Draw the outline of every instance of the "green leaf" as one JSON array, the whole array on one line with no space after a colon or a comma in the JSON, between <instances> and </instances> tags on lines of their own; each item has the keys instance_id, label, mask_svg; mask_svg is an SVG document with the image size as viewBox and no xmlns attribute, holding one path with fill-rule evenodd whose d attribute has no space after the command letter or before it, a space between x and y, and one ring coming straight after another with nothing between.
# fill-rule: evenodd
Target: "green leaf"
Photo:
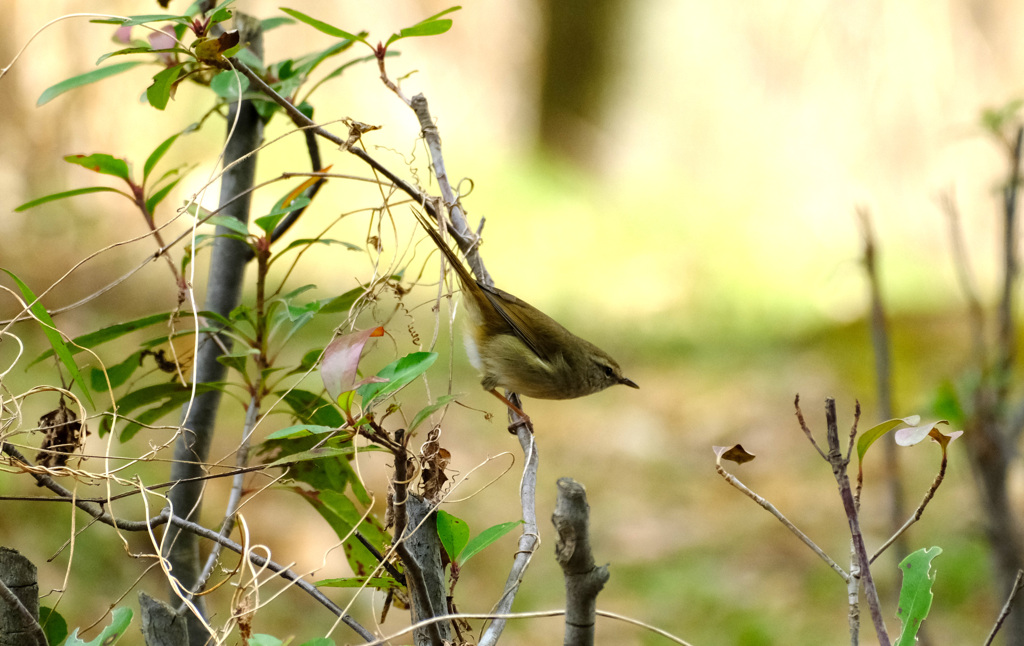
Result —
<instances>
[{"instance_id":1,"label":"green leaf","mask_svg":"<svg viewBox=\"0 0 1024 646\"><path fill-rule=\"evenodd\" d=\"M462 9L462 6L453 6L444 10L425 19L417 24L421 24L437 20L443 16L454 12Z\"/></svg>"},{"instance_id":2,"label":"green leaf","mask_svg":"<svg viewBox=\"0 0 1024 646\"><path fill-rule=\"evenodd\" d=\"M335 37L366 42L365 38L351 33L318 20L298 11L281 6L281 10L296 19L307 24L324 33Z\"/></svg>"},{"instance_id":3,"label":"green leaf","mask_svg":"<svg viewBox=\"0 0 1024 646\"><path fill-rule=\"evenodd\" d=\"M140 53L150 53L154 54L171 53L181 53L190 56L190 52L180 47L171 47L158 49L154 49L148 45L131 47L104 54L98 58L95 64L97 66L104 61L115 56L128 55Z\"/></svg>"},{"instance_id":4,"label":"green leaf","mask_svg":"<svg viewBox=\"0 0 1024 646\"><path fill-rule=\"evenodd\" d=\"M943 551L938 546L926 549L922 548L907 556L899 565L904 574L901 588L897 616L903 625L899 639L895 642L895 646L910 646L917 641L916 636L924 619L928 616L933 598L932 588L937 574L931 570L931 561Z\"/></svg>"},{"instance_id":5,"label":"green leaf","mask_svg":"<svg viewBox=\"0 0 1024 646\"><path fill-rule=\"evenodd\" d=\"M137 409L159 402L157 406L135 417L140 421L146 423L153 422L171 409L187 401L191 397L192 391L191 386L185 386L175 382L170 382L143 387L132 391L121 397L117 402L117 412L119 416L126 417L132 414ZM204 384L196 384L196 395L222 388L220 384ZM100 425L99 432L101 437L110 431L111 418L109 415L104 417ZM121 442L131 438L138 429L136 425L131 424L133 431L122 431Z\"/></svg>"},{"instance_id":6,"label":"green leaf","mask_svg":"<svg viewBox=\"0 0 1024 646\"><path fill-rule=\"evenodd\" d=\"M164 110L169 102L171 93L174 86L177 81L184 64L178 64L165 69L153 76L153 81L146 91L147 100L151 106L159 110Z\"/></svg>"},{"instance_id":7,"label":"green leaf","mask_svg":"<svg viewBox=\"0 0 1024 646\"><path fill-rule=\"evenodd\" d=\"M512 521L492 526L485 530L469 541L458 558L458 562L460 566L464 565L469 559L511 531L518 526L522 524L522 521Z\"/></svg>"},{"instance_id":8,"label":"green leaf","mask_svg":"<svg viewBox=\"0 0 1024 646\"><path fill-rule=\"evenodd\" d=\"M67 79L48 88L42 93L37 101L37 107L42 106L58 96L73 89L105 79L128 70L143 63L141 61L132 61L116 64L101 68Z\"/></svg>"},{"instance_id":9,"label":"green leaf","mask_svg":"<svg viewBox=\"0 0 1024 646\"><path fill-rule=\"evenodd\" d=\"M225 21L231 18L232 15L230 11L222 6L214 10L210 17L210 23L214 24Z\"/></svg>"},{"instance_id":10,"label":"green leaf","mask_svg":"<svg viewBox=\"0 0 1024 646\"><path fill-rule=\"evenodd\" d=\"M334 239L322 238L305 238L292 241L289 245L279 252L278 255L297 247L306 246L310 246L314 244L320 244L329 245L336 244L341 245L352 251L361 251L362 248L351 243ZM362 289L352 290L362 293L366 290Z\"/></svg>"},{"instance_id":11,"label":"green leaf","mask_svg":"<svg viewBox=\"0 0 1024 646\"><path fill-rule=\"evenodd\" d=\"M394 42L402 38L415 37L438 35L447 32L452 26L452 20L448 19L440 20L440 17L447 14L461 9L461 6L456 6L447 9L416 24L411 27L402 29L399 34L393 34L388 40L385 46L389 46Z\"/></svg>"},{"instance_id":12,"label":"green leaf","mask_svg":"<svg viewBox=\"0 0 1024 646\"><path fill-rule=\"evenodd\" d=\"M171 190L180 182L181 178L178 178L169 183L165 186L158 190L146 199L145 203L146 211L152 215L157 205L164 200Z\"/></svg>"},{"instance_id":13,"label":"green leaf","mask_svg":"<svg viewBox=\"0 0 1024 646\"><path fill-rule=\"evenodd\" d=\"M178 133L169 137L159 144L152 152L146 160L144 166L143 183L145 183L154 167L162 158L171 146L182 133Z\"/></svg>"},{"instance_id":14,"label":"green leaf","mask_svg":"<svg viewBox=\"0 0 1024 646\"><path fill-rule=\"evenodd\" d=\"M119 190L109 187L89 187L52 194L25 203L15 208L14 212L20 212L48 202L84 194L102 192L112 192L120 194L131 199L131 196Z\"/></svg>"},{"instance_id":15,"label":"green leaf","mask_svg":"<svg viewBox=\"0 0 1024 646\"><path fill-rule=\"evenodd\" d=\"M50 342L54 352L61 361L74 381L78 384L90 406L96 407L85 385L69 348L56 328L52 319L45 307L41 304L28 286L9 270L3 269L15 282L27 303L31 304L29 309L38 320L44 334Z\"/></svg>"},{"instance_id":16,"label":"green leaf","mask_svg":"<svg viewBox=\"0 0 1024 646\"><path fill-rule=\"evenodd\" d=\"M250 83L248 78L232 70L224 70L214 76L210 83L210 88L219 96L229 101L237 101L240 95L239 90L243 93L248 89Z\"/></svg>"},{"instance_id":17,"label":"green leaf","mask_svg":"<svg viewBox=\"0 0 1024 646\"><path fill-rule=\"evenodd\" d=\"M364 285L348 291L341 295L325 301L320 310L323 314L348 312L359 297L366 293L368 287Z\"/></svg>"},{"instance_id":18,"label":"green leaf","mask_svg":"<svg viewBox=\"0 0 1024 646\"><path fill-rule=\"evenodd\" d=\"M336 427L308 424L300 424L284 428L267 435L266 440L283 439L313 435L327 434L338 429Z\"/></svg>"},{"instance_id":19,"label":"green leaf","mask_svg":"<svg viewBox=\"0 0 1024 646\"><path fill-rule=\"evenodd\" d=\"M265 73L266 68L262 60L248 48L240 50L235 56L235 59L241 62L261 74Z\"/></svg>"},{"instance_id":20,"label":"green leaf","mask_svg":"<svg viewBox=\"0 0 1024 646\"><path fill-rule=\"evenodd\" d=\"M335 640L325 637L317 637L303 643L301 646L336 646Z\"/></svg>"},{"instance_id":21,"label":"green leaf","mask_svg":"<svg viewBox=\"0 0 1024 646\"><path fill-rule=\"evenodd\" d=\"M109 388L116 388L126 382L131 376L140 366L141 350L131 355L120 363L107 368L106 373L101 369L95 368L90 368L90 386L93 391L98 392L104 392L108 390L108 385L107 380L109 379Z\"/></svg>"},{"instance_id":22,"label":"green leaf","mask_svg":"<svg viewBox=\"0 0 1024 646\"><path fill-rule=\"evenodd\" d=\"M255 357L259 355L259 349L248 347L227 354L223 354L217 357L217 361L223 365L245 375L247 371L247 365L249 357Z\"/></svg>"},{"instance_id":23,"label":"green leaf","mask_svg":"<svg viewBox=\"0 0 1024 646\"><path fill-rule=\"evenodd\" d=\"M273 636L265 634L254 634L248 641L248 646L284 646L284 642L281 640Z\"/></svg>"},{"instance_id":24,"label":"green leaf","mask_svg":"<svg viewBox=\"0 0 1024 646\"><path fill-rule=\"evenodd\" d=\"M878 439L894 429L905 426L916 426L920 421L920 416L915 415L904 418L891 419L880 423L861 434L857 443L857 451L859 460L863 461L864 456L872 444Z\"/></svg>"},{"instance_id":25,"label":"green leaf","mask_svg":"<svg viewBox=\"0 0 1024 646\"><path fill-rule=\"evenodd\" d=\"M305 207L310 203L310 199L306 197L298 197L286 206L275 209L270 213L255 219L254 223L268 235L273 232L279 221L286 215L291 212Z\"/></svg>"},{"instance_id":26,"label":"green leaf","mask_svg":"<svg viewBox=\"0 0 1024 646\"><path fill-rule=\"evenodd\" d=\"M329 447L326 446L292 454L274 461L266 464L267 467L280 467L292 464L314 460L322 460L330 458L335 458L352 455L357 452L355 448L351 446L341 447ZM358 450L360 452L371 450L381 450L368 448Z\"/></svg>"},{"instance_id":27,"label":"green leaf","mask_svg":"<svg viewBox=\"0 0 1024 646\"><path fill-rule=\"evenodd\" d=\"M122 55L126 55L140 53L149 53L154 51L152 46L148 45L136 46L130 47L115 51L106 53L99 57L95 63L98 67L102 62L111 57Z\"/></svg>"},{"instance_id":28,"label":"green leaf","mask_svg":"<svg viewBox=\"0 0 1024 646\"><path fill-rule=\"evenodd\" d=\"M317 86L340 75L347 69L355 65L377 60L375 55L369 55L348 61L332 71L317 83ZM388 58L401 55L396 51L389 51L385 53L385 57Z\"/></svg>"},{"instance_id":29,"label":"green leaf","mask_svg":"<svg viewBox=\"0 0 1024 646\"><path fill-rule=\"evenodd\" d=\"M282 17L272 17L261 21L261 29L264 33L278 27L290 24L294 24L295 21L290 18Z\"/></svg>"},{"instance_id":30,"label":"green leaf","mask_svg":"<svg viewBox=\"0 0 1024 646\"><path fill-rule=\"evenodd\" d=\"M341 414L328 400L311 392L299 389L293 389L286 392L276 392L275 395L282 397L284 401L292 410L295 415L300 421L317 425L335 428L341 427L345 422Z\"/></svg>"},{"instance_id":31,"label":"green leaf","mask_svg":"<svg viewBox=\"0 0 1024 646\"><path fill-rule=\"evenodd\" d=\"M377 589L381 591L385 591L393 589L400 589L402 586L394 579L390 577L351 577L347 578L337 578L325 579L314 583L318 587L353 588L360 588L364 586Z\"/></svg>"},{"instance_id":32,"label":"green leaf","mask_svg":"<svg viewBox=\"0 0 1024 646\"><path fill-rule=\"evenodd\" d=\"M130 16L125 20L118 19L104 20L95 20L89 22L117 24L121 26L134 26L153 22L166 21L188 24L188 17L168 14L147 14L145 15Z\"/></svg>"},{"instance_id":33,"label":"green leaf","mask_svg":"<svg viewBox=\"0 0 1024 646\"><path fill-rule=\"evenodd\" d=\"M414 352L393 362L377 373L378 377L389 380L383 383L377 382L365 384L356 391L362 398L364 408L368 409L376 402L396 392L425 372L437 359L437 353L431 352Z\"/></svg>"},{"instance_id":34,"label":"green leaf","mask_svg":"<svg viewBox=\"0 0 1024 646\"><path fill-rule=\"evenodd\" d=\"M297 366L287 374L293 374L304 373L312 370L315 366L322 352L320 349L313 349L304 354L298 366Z\"/></svg>"},{"instance_id":35,"label":"green leaf","mask_svg":"<svg viewBox=\"0 0 1024 646\"><path fill-rule=\"evenodd\" d=\"M39 611L39 622L45 634L48 644L53 645L59 645L64 641L68 634L68 627L65 619L57 612L53 609L45 606L40 606Z\"/></svg>"},{"instance_id":36,"label":"green leaf","mask_svg":"<svg viewBox=\"0 0 1024 646\"><path fill-rule=\"evenodd\" d=\"M220 229L227 229L240 235L244 236L248 236L249 232L246 224L237 219L236 217L223 215L215 215L206 220L205 224L215 224L218 228L218 235L223 235L225 232Z\"/></svg>"},{"instance_id":37,"label":"green leaf","mask_svg":"<svg viewBox=\"0 0 1024 646\"><path fill-rule=\"evenodd\" d=\"M355 41L350 39L346 39L333 44L333 45L319 52L305 56L295 61L286 61L283 63L294 63L286 68L282 65L282 71L297 76L301 80L306 80L313 71L325 60L349 49ZM363 32L357 35L358 38L365 38L367 32ZM374 54L368 58L375 59ZM284 73L279 78L285 78Z\"/></svg>"},{"instance_id":38,"label":"green leaf","mask_svg":"<svg viewBox=\"0 0 1024 646\"><path fill-rule=\"evenodd\" d=\"M85 642L78 638L78 628L75 629L67 639L64 646L113 646L124 634L131 623L132 615L131 609L124 607L113 609L111 624L105 628L96 638L89 642Z\"/></svg>"},{"instance_id":39,"label":"green leaf","mask_svg":"<svg viewBox=\"0 0 1024 646\"><path fill-rule=\"evenodd\" d=\"M316 496L304 496L329 523L339 538L347 538L343 542L343 548L351 569L356 576L369 576L377 567L379 561L353 536L349 536L355 527L370 544L382 551L384 545L390 543L391 538L377 519L372 515L361 521L363 515L351 500L336 491L322 491Z\"/></svg>"},{"instance_id":40,"label":"green leaf","mask_svg":"<svg viewBox=\"0 0 1024 646\"><path fill-rule=\"evenodd\" d=\"M322 443L324 448L334 449L352 447L347 434L333 437L329 439L322 436L303 436L286 439L264 441L258 445L257 452L263 464L277 462L280 467L288 469L288 477L293 480L305 483L314 491L327 490L344 491L349 481L357 479L350 463L351 455L323 455L318 459L298 459L293 462L288 462L287 457L312 450Z\"/></svg>"},{"instance_id":41,"label":"green leaf","mask_svg":"<svg viewBox=\"0 0 1024 646\"><path fill-rule=\"evenodd\" d=\"M77 346L71 350L73 354L80 352L82 348L92 348L118 338L134 331L160 323L167 323L176 312L165 312L144 317L135 320L109 326L96 331L82 335L73 339L72 345ZM53 351L48 351L35 359L28 365L31 366L53 355ZM201 312L199 316L207 316L209 312Z\"/></svg>"},{"instance_id":42,"label":"green leaf","mask_svg":"<svg viewBox=\"0 0 1024 646\"><path fill-rule=\"evenodd\" d=\"M434 403L422 409L414 416L412 421L408 430L410 433L414 430L434 412L442 408L458 398L461 395L444 395L439 397Z\"/></svg>"},{"instance_id":43,"label":"green leaf","mask_svg":"<svg viewBox=\"0 0 1024 646\"><path fill-rule=\"evenodd\" d=\"M465 521L442 510L438 510L436 514L436 527L438 536L451 561L456 561L458 557L468 542L470 534L470 528Z\"/></svg>"},{"instance_id":44,"label":"green leaf","mask_svg":"<svg viewBox=\"0 0 1024 646\"><path fill-rule=\"evenodd\" d=\"M98 173L118 177L130 183L129 170L126 159L116 158L107 154L97 153L90 155L73 155L65 156L64 161L78 165Z\"/></svg>"}]
</instances>

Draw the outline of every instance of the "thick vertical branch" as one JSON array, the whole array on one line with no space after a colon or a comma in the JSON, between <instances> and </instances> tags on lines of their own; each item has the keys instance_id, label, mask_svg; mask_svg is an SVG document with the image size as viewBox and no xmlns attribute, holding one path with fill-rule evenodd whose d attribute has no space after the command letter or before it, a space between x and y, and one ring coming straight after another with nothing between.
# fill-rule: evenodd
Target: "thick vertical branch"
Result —
<instances>
[{"instance_id":1,"label":"thick vertical branch","mask_svg":"<svg viewBox=\"0 0 1024 646\"><path fill-rule=\"evenodd\" d=\"M983 380L975 392L974 413L968 424L964 437L981 498L981 503L986 519L986 533L992 552L995 577L999 590L1004 594L1013 588L1015 573L1024 567L1024 547L1009 493L1009 472L1013 458L1012 448L1019 437L1019 429L1012 428L1008 412L1009 385L1016 358L1016 319L1014 309L1019 264L1017 249L1017 196L1019 192L1022 149L1024 145L1024 128L1018 128L1010 159L1010 169L1004 193L1003 285L998 314L998 341L994 366L989 370L983 370ZM1011 646L1024 646L1024 612L1010 613L1007 643Z\"/></svg>"},{"instance_id":2,"label":"thick vertical branch","mask_svg":"<svg viewBox=\"0 0 1024 646\"><path fill-rule=\"evenodd\" d=\"M563 571L566 593L565 646L590 646L594 644L597 596L609 578L608 566L597 566L592 553L589 538L589 507L584 486L570 478L560 478L557 483L558 489L556 505L552 517L558 536L556 547L556 558Z\"/></svg>"},{"instance_id":3,"label":"thick vertical branch","mask_svg":"<svg viewBox=\"0 0 1024 646\"><path fill-rule=\"evenodd\" d=\"M263 123L249 100L232 104L228 118L228 138L224 159L225 170L221 179L220 203L227 206L220 212L244 223L248 221L250 201L249 191L254 185L256 158L248 155L261 144ZM184 408L181 434L175 448L171 480L182 480L203 475L212 439L221 393L214 390L197 396ZM204 308L227 317L240 301L248 248L244 242L221 235L215 240L211 257ZM173 574L185 589L194 589L200 577L201 565L197 538L172 526L168 528L164 543L165 556L170 560ZM226 369L217 359L231 347L231 340L225 335L206 334L200 338L195 359L195 383L210 383L223 381ZM176 515L198 522L204 481L189 481L175 485L169 492L169 500ZM189 631L191 643L204 643L208 636L200 621L190 620ZM258 29L246 35L251 47L258 55L262 54L261 36ZM201 597L193 600L199 610L203 608ZM218 226L217 234L229 233L226 228Z\"/></svg>"},{"instance_id":4,"label":"thick vertical branch","mask_svg":"<svg viewBox=\"0 0 1024 646\"><path fill-rule=\"evenodd\" d=\"M999 313L999 359L998 366L1001 392L1004 393L1008 385L1008 375L1011 370L1016 356L1015 319L1014 313L1015 293L1019 267L1017 249L1017 198L1020 180L1020 172L1022 149L1024 142L1024 127L1020 127L1017 131L1011 159L1011 170L1004 192L1004 274Z\"/></svg>"}]
</instances>

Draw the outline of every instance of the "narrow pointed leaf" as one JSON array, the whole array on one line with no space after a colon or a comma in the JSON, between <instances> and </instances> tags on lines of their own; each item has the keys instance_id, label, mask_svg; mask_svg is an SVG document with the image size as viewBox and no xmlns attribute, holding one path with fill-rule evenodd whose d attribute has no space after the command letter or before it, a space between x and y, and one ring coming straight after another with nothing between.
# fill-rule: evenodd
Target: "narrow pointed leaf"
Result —
<instances>
[{"instance_id":1,"label":"narrow pointed leaf","mask_svg":"<svg viewBox=\"0 0 1024 646\"><path fill-rule=\"evenodd\" d=\"M295 21L289 18L281 17L280 16L261 20L261 30L265 33L273 29L290 24L294 24Z\"/></svg>"},{"instance_id":2,"label":"narrow pointed leaf","mask_svg":"<svg viewBox=\"0 0 1024 646\"><path fill-rule=\"evenodd\" d=\"M147 14L145 15L129 16L127 20L114 19L108 20L95 20L89 22L118 24L124 27L135 26L152 22L167 21L187 24L189 19L185 16L181 16L168 14Z\"/></svg>"},{"instance_id":3,"label":"narrow pointed leaf","mask_svg":"<svg viewBox=\"0 0 1024 646\"><path fill-rule=\"evenodd\" d=\"M115 324L87 334L76 337L72 340L72 355L80 352L82 348L92 348L120 337L133 331L161 323L167 323L175 312L165 312L144 317L123 323ZM53 351L48 351L32 361L31 366L53 355ZM210 316L211 312L199 312L200 316Z\"/></svg>"},{"instance_id":4,"label":"narrow pointed leaf","mask_svg":"<svg viewBox=\"0 0 1024 646\"><path fill-rule=\"evenodd\" d=\"M42 106L58 96L73 89L105 79L128 70L143 63L143 61L132 61L115 64L101 68L67 79L48 88L42 93L37 101L37 107Z\"/></svg>"},{"instance_id":5,"label":"narrow pointed leaf","mask_svg":"<svg viewBox=\"0 0 1024 646\"><path fill-rule=\"evenodd\" d=\"M90 406L96 407L82 378L68 345L64 341L62 335L57 331L53 321L47 310L38 300L30 288L14 274L8 270L3 269L16 283L26 302L31 304L29 309L40 323L42 331L49 341L54 351L72 378L79 386Z\"/></svg>"},{"instance_id":6,"label":"narrow pointed leaf","mask_svg":"<svg viewBox=\"0 0 1024 646\"><path fill-rule=\"evenodd\" d=\"M295 200L285 206L275 209L270 213L255 219L254 223L268 235L272 233L278 222L290 212L306 207L310 202L309 198L302 197Z\"/></svg>"},{"instance_id":7,"label":"narrow pointed leaf","mask_svg":"<svg viewBox=\"0 0 1024 646\"><path fill-rule=\"evenodd\" d=\"M104 392L108 390L108 379L110 388L116 388L126 382L140 366L141 351L137 351L120 363L107 367L106 371L96 368L90 369L90 386L94 392Z\"/></svg>"},{"instance_id":8,"label":"narrow pointed leaf","mask_svg":"<svg viewBox=\"0 0 1024 646\"><path fill-rule=\"evenodd\" d=\"M420 410L413 418L408 430L410 433L414 430L433 413L457 399L461 395L444 395L439 397L434 403Z\"/></svg>"},{"instance_id":9,"label":"narrow pointed leaf","mask_svg":"<svg viewBox=\"0 0 1024 646\"><path fill-rule=\"evenodd\" d=\"M390 577L351 577L347 578L338 578L326 579L315 582L316 587L355 588L359 588L364 586L384 591L391 589L401 589L402 586L394 579Z\"/></svg>"},{"instance_id":10,"label":"narrow pointed leaf","mask_svg":"<svg viewBox=\"0 0 1024 646\"><path fill-rule=\"evenodd\" d=\"M335 37L366 42L365 39L346 31L311 17L299 11L283 7L281 7L281 10L296 19L307 24L324 33Z\"/></svg>"},{"instance_id":11,"label":"narrow pointed leaf","mask_svg":"<svg viewBox=\"0 0 1024 646\"><path fill-rule=\"evenodd\" d=\"M249 232L247 226L242 222L233 216L215 215L206 220L204 224L212 224L217 225L218 229L225 228L242 236L248 236ZM218 231L219 236L225 232Z\"/></svg>"},{"instance_id":12,"label":"narrow pointed leaf","mask_svg":"<svg viewBox=\"0 0 1024 646\"><path fill-rule=\"evenodd\" d=\"M287 427L274 432L267 435L266 440L285 439L314 435L318 435L330 433L339 430L334 427L311 424L300 424Z\"/></svg>"},{"instance_id":13,"label":"narrow pointed leaf","mask_svg":"<svg viewBox=\"0 0 1024 646\"><path fill-rule=\"evenodd\" d=\"M867 451L875 441L889 432L902 426L916 426L920 421L920 415L908 416L910 417L892 419L882 422L862 433L858 439L857 444L858 459L862 461Z\"/></svg>"},{"instance_id":14,"label":"narrow pointed leaf","mask_svg":"<svg viewBox=\"0 0 1024 646\"><path fill-rule=\"evenodd\" d=\"M145 183L153 169L170 147L182 133L177 133L167 138L157 146L145 161L143 175L143 182Z\"/></svg>"},{"instance_id":15,"label":"narrow pointed leaf","mask_svg":"<svg viewBox=\"0 0 1024 646\"><path fill-rule=\"evenodd\" d=\"M386 46L402 38L413 37L437 35L447 32L452 26L452 20L448 19L440 20L441 16L461 9L461 6L454 6L425 19L410 27L402 29L399 34L394 34L387 40Z\"/></svg>"},{"instance_id":16,"label":"narrow pointed leaf","mask_svg":"<svg viewBox=\"0 0 1024 646\"><path fill-rule=\"evenodd\" d=\"M458 558L458 562L461 567L472 557L510 532L518 526L522 524L522 521L512 521L493 526L483 531L467 543Z\"/></svg>"},{"instance_id":17,"label":"narrow pointed leaf","mask_svg":"<svg viewBox=\"0 0 1024 646\"><path fill-rule=\"evenodd\" d=\"M358 451L350 445L343 447L330 447L326 446L292 454L269 463L265 466L270 467L280 467L299 462L346 456L352 455ZM369 449L359 449L360 452Z\"/></svg>"},{"instance_id":18,"label":"narrow pointed leaf","mask_svg":"<svg viewBox=\"0 0 1024 646\"><path fill-rule=\"evenodd\" d=\"M175 187L182 180L180 178L174 180L158 190L145 200L146 211L152 215L155 209Z\"/></svg>"},{"instance_id":19,"label":"narrow pointed leaf","mask_svg":"<svg viewBox=\"0 0 1024 646\"><path fill-rule=\"evenodd\" d=\"M72 190L48 195L25 203L15 208L14 212L21 212L39 205L49 202L84 194L103 192L112 192L121 194L130 199L132 197L119 190L109 187L98 186Z\"/></svg>"}]
</instances>

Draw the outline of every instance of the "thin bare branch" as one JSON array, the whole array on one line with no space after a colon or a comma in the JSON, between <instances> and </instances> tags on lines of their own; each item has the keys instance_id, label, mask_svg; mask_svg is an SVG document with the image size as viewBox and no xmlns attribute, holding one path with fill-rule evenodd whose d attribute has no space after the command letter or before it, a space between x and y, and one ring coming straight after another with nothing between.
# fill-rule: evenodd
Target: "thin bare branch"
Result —
<instances>
[{"instance_id":1,"label":"thin bare branch","mask_svg":"<svg viewBox=\"0 0 1024 646\"><path fill-rule=\"evenodd\" d=\"M716 466L716 471L730 484L774 516L788 529L803 542L834 571L842 577L844 581L849 581L850 575L818 546L804 533L797 527L769 501L753 491L732 474L726 471L720 464Z\"/></svg>"},{"instance_id":2,"label":"thin bare branch","mask_svg":"<svg viewBox=\"0 0 1024 646\"><path fill-rule=\"evenodd\" d=\"M1002 608L1000 613L995 622L993 627L983 646L990 646L1003 624L1006 618L1010 613L1016 598L1019 593L1024 586L1024 570L1018 570L1014 583Z\"/></svg>"},{"instance_id":3,"label":"thin bare branch","mask_svg":"<svg viewBox=\"0 0 1024 646\"><path fill-rule=\"evenodd\" d=\"M795 413L801 429L808 440L817 451L821 457L827 461L828 457L817 443L805 420L799 403L800 399L799 394L797 394L794 401Z\"/></svg>"},{"instance_id":4,"label":"thin bare branch","mask_svg":"<svg viewBox=\"0 0 1024 646\"><path fill-rule=\"evenodd\" d=\"M869 563L873 563L878 557L915 523L922 517L924 509L932 499L937 489L943 481L947 465L947 455L945 449L942 453L942 457L939 471L925 495L912 516L881 546L877 550L870 558Z\"/></svg>"}]
</instances>

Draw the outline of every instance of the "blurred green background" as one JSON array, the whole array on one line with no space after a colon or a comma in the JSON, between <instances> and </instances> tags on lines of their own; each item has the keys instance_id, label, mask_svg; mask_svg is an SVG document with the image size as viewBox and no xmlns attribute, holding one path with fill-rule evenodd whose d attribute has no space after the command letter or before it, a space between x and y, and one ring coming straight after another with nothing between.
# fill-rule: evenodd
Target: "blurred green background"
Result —
<instances>
[{"instance_id":1,"label":"blurred green background","mask_svg":"<svg viewBox=\"0 0 1024 646\"><path fill-rule=\"evenodd\" d=\"M649 1L595 6L577 15L608 19L590 61L594 78L569 99L555 91L589 69L570 55L545 56L547 26L560 19L557 2L467 3L443 37L402 40L388 70L409 95L425 92L443 139L449 176L462 187L471 222L485 216L483 256L498 285L540 307L617 358L641 390L614 389L584 400L528 403L541 456L538 510L543 542L516 604L523 611L560 607L563 596L550 524L556 478L571 475L589 488L595 556L612 570L598 607L637 618L699 644L835 644L847 639L844 584L787 532L716 476L711 445L741 443L759 459L734 471L843 563L849 537L831 476L804 440L792 415L793 395L800 393L809 422L823 432L822 398L836 396L844 425L859 398L865 427L878 419L858 207L871 212L893 342L896 415L926 414L939 384L969 365L970 344L939 194L952 191L958 200L973 271L986 304L997 294L1000 183L1005 174L1005 151L980 127L981 112L1021 96L1024 46L1017 34L1024 7L1009 1L954 3L705 2ZM185 84L163 114L138 101L155 69L144 67L34 107L44 88L86 70L112 48L112 28L77 18L58 23L38 36L0 83L0 262L40 292L100 248L106 250L67 275L43 301L52 309L75 301L127 271L154 249L150 240L112 246L146 233L141 219L114 196L90 195L15 214L12 208L39 195L90 185L96 177L60 159L67 154L106 152L141 162L157 143L206 113L209 96ZM6 502L0 540L39 563L43 591L67 586L61 609L75 625L89 625L130 588L149 561L133 562L109 527L91 527L50 564L47 560L71 536L70 510L54 505ZM947 642L981 641L998 611L968 470L955 450L946 483L909 540L910 547L942 546L931 627ZM318 122L350 118L385 127L365 138L367 150L393 169L422 168L425 155L413 114L380 84L375 66L356 66L314 94ZM330 529L290 493L270 490L244 510L255 541L268 545L277 560L337 577L345 566ZM478 409L500 413L456 348L454 386L470 408L450 411L442 438L460 477L491 457L520 450L499 421L486 421ZM165 264L153 263L125 284L57 322L70 335L175 306L176 293ZM376 3L295 1L286 4L343 28L380 38L450 6L436 1ZM72 12L156 13L157 3L71 0L57 4L5 2L0 27L0 60L6 65L42 24ZM460 610L484 613L503 587L515 539L508 538L469 564L456 591ZM332 249L309 255L292 284L316 283L318 298L340 293L369 277L366 255ZM255 630L305 640L323 632L332 618L297 591L288 591L258 615ZM517 517L519 456L513 469L482 492L447 508L477 530ZM174 145L167 162L197 164L172 198L175 206L201 190L215 169L223 126L215 122ZM333 180L293 237L315 234L344 212L378 206L379 195L364 186ZM52 367L21 368L46 347L36 328L12 328L28 347L4 381L5 398L56 380ZM880 459L868 465L863 514L870 545L889 535ZM265 46L271 61L325 47L331 39L297 24L269 32ZM399 253L407 252L413 229L403 222L395 233L370 231L365 213L347 217L330 235L365 247L371 234ZM301 137L291 135L262 154L259 178L308 168ZM908 497L916 502L933 478L939 451L924 445L903 454ZM424 287L405 298L413 318L395 315L398 331L411 323L428 340L435 324L428 310L437 288ZM660 644L665 640L620 622L599 621L599 644ZM559 619L513 621L509 643L557 641ZM895 562L890 556L876 566L890 627L895 631ZM475 472L454 498L468 497L502 473L510 458L502 455ZM227 404L218 459L236 445L240 408ZM364 464L367 486L383 501L387 465L378 455ZM54 403L34 395L19 403L27 427ZM335 172L369 175L364 165L323 148ZM140 449L91 436L88 452L124 455ZM238 1L235 7L262 18L279 15L276 2ZM228 484L211 484L206 520L215 525ZM0 479L3 495L37 495L25 477ZM139 470L146 483L165 480L166 467L156 462ZM18 358L13 342L0 343L3 370ZM161 594L161 575L154 569L139 586ZM256 195L256 210L269 208L282 191ZM328 341L337 319L305 333ZM152 552L144 537L130 536L130 552ZM367 358L376 367L391 359L383 345ZM267 140L289 131L274 117ZM129 502L120 513L141 517L142 506ZM387 318L395 304L384 300L375 311ZM0 315L13 313L14 299L3 298ZM404 620L392 610L385 633ZM438 373L431 395L447 387Z\"/></svg>"}]
</instances>

